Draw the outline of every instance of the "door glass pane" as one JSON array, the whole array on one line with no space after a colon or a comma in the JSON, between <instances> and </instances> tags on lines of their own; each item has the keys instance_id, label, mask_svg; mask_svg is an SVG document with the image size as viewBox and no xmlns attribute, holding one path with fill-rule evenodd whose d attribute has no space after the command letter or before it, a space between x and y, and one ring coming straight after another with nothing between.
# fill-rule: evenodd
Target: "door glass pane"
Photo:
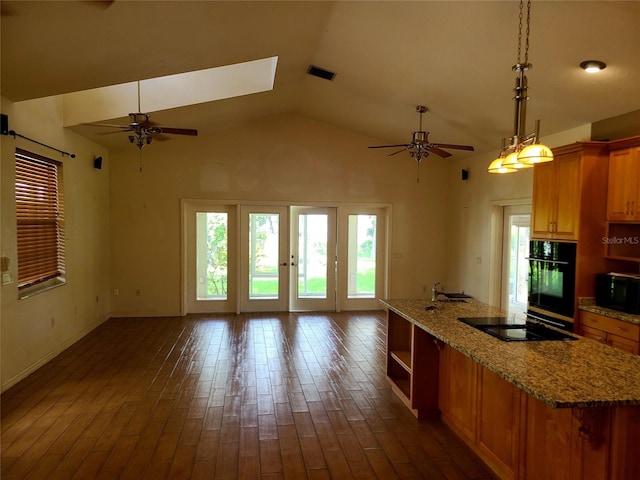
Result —
<instances>
[{"instance_id":1,"label":"door glass pane","mask_svg":"<svg viewBox=\"0 0 640 480\"><path fill-rule=\"evenodd\" d=\"M279 299L279 215L271 213L249 213L249 299Z\"/></svg>"},{"instance_id":2,"label":"door glass pane","mask_svg":"<svg viewBox=\"0 0 640 480\"><path fill-rule=\"evenodd\" d=\"M298 224L298 298L327 298L327 250L328 214L300 214Z\"/></svg>"},{"instance_id":3,"label":"door glass pane","mask_svg":"<svg viewBox=\"0 0 640 480\"><path fill-rule=\"evenodd\" d=\"M528 289L527 285L528 277L528 262L526 259L529 255L530 221L530 215L509 215L510 240L509 253L510 251L509 266L508 308L509 314L515 314L522 317L526 311L528 295Z\"/></svg>"},{"instance_id":4,"label":"door glass pane","mask_svg":"<svg viewBox=\"0 0 640 480\"><path fill-rule=\"evenodd\" d=\"M228 220L227 213L215 212L196 212L196 270L197 280L196 296L198 300L227 300L227 282Z\"/></svg>"},{"instance_id":5,"label":"door glass pane","mask_svg":"<svg viewBox=\"0 0 640 480\"><path fill-rule=\"evenodd\" d=\"M376 215L349 215L348 226L348 298L375 298L376 272Z\"/></svg>"}]
</instances>

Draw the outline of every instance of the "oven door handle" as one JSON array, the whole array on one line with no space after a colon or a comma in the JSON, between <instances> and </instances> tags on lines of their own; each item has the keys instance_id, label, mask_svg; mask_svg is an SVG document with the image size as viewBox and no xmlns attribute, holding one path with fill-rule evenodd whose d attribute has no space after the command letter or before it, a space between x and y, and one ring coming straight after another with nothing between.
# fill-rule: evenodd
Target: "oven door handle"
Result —
<instances>
[{"instance_id":1,"label":"oven door handle","mask_svg":"<svg viewBox=\"0 0 640 480\"><path fill-rule=\"evenodd\" d=\"M546 263L554 264L569 265L569 262L565 261L553 260L542 259L529 257L525 257L526 260L541 262Z\"/></svg>"},{"instance_id":2,"label":"oven door handle","mask_svg":"<svg viewBox=\"0 0 640 480\"><path fill-rule=\"evenodd\" d=\"M529 312L526 313L527 317L529 317L542 323L546 323L560 328L566 330L566 326L561 323L554 321L551 320L547 318L543 318L532 314Z\"/></svg>"}]
</instances>

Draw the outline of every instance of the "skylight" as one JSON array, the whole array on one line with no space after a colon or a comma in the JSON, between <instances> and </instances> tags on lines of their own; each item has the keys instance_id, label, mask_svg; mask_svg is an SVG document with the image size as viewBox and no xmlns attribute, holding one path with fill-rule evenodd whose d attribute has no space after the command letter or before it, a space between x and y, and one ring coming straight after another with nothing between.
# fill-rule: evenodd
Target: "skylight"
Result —
<instances>
[{"instance_id":1,"label":"skylight","mask_svg":"<svg viewBox=\"0 0 640 480\"><path fill-rule=\"evenodd\" d=\"M272 90L274 82L278 56L224 66L148 79L140 81L140 112L146 113L202 103ZM64 126L68 126L122 117L138 110L138 81L70 93L63 95L63 106Z\"/></svg>"}]
</instances>

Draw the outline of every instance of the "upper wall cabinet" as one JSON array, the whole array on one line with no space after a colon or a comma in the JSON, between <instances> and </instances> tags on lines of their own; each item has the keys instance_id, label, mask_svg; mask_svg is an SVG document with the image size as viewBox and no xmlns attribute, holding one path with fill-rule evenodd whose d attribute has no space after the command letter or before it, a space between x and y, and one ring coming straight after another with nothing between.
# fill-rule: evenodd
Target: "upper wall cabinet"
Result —
<instances>
[{"instance_id":1,"label":"upper wall cabinet","mask_svg":"<svg viewBox=\"0 0 640 480\"><path fill-rule=\"evenodd\" d=\"M640 146L633 146L624 148L611 150L609 161L609 173L607 207L607 221L640 221ZM613 143L612 148L621 144ZM639 137L636 142L640 143Z\"/></svg>"},{"instance_id":2,"label":"upper wall cabinet","mask_svg":"<svg viewBox=\"0 0 640 480\"><path fill-rule=\"evenodd\" d=\"M532 224L531 237L535 239L548 239L578 241L581 235L591 235L593 225L604 232L604 206L606 202L606 188L608 151L607 144L603 142L582 142L553 149L554 161L534 166L533 191Z\"/></svg>"}]
</instances>

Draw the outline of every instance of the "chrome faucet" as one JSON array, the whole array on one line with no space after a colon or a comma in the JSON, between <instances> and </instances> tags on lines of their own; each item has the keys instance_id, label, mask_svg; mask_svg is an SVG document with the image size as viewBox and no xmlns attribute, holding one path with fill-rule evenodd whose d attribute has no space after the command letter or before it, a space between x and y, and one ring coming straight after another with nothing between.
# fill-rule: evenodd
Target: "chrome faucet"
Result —
<instances>
[{"instance_id":1,"label":"chrome faucet","mask_svg":"<svg viewBox=\"0 0 640 480\"><path fill-rule=\"evenodd\" d=\"M437 301L438 297L438 296L440 293L437 288L440 284L440 282L437 282L433 285L432 290L432 294L431 301L433 302Z\"/></svg>"}]
</instances>

